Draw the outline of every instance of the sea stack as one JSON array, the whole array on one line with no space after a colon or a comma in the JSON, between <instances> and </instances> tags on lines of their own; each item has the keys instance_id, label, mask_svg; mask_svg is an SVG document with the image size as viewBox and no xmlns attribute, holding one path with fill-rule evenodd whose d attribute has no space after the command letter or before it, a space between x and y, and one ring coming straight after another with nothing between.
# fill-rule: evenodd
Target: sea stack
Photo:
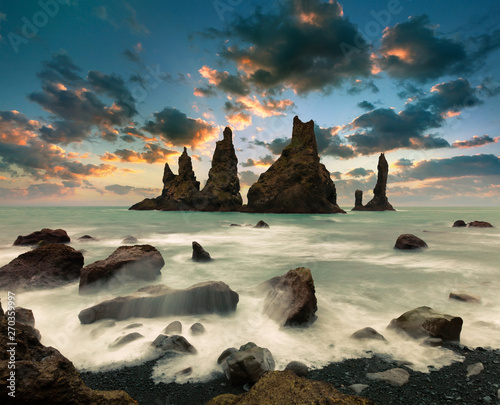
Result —
<instances>
[{"instance_id":1,"label":"sea stack","mask_svg":"<svg viewBox=\"0 0 500 405\"><path fill-rule=\"evenodd\" d=\"M337 198L335 186L326 167L319 160L313 120L303 123L296 115L294 119L291 143L284 148L280 157L265 173L261 174L257 182L248 191L248 205L241 210L248 212L277 213L345 213L337 204Z\"/></svg>"},{"instance_id":2,"label":"sea stack","mask_svg":"<svg viewBox=\"0 0 500 405\"><path fill-rule=\"evenodd\" d=\"M240 188L237 165L238 161L232 140L232 132L230 128L226 127L223 133L223 140L217 141L212 161L212 165L209 173L207 182L201 193L204 206L199 208L204 211L236 211L242 206L242 198L240 194Z\"/></svg>"},{"instance_id":3,"label":"sea stack","mask_svg":"<svg viewBox=\"0 0 500 405\"><path fill-rule=\"evenodd\" d=\"M386 190L388 177L388 164L383 152L380 154L377 167L378 171L376 186L373 191L374 197L367 204L363 206L360 198L358 206L358 189L356 192L356 200L355 207L351 210L356 211L394 211L394 209L389 202L386 194Z\"/></svg>"}]
</instances>

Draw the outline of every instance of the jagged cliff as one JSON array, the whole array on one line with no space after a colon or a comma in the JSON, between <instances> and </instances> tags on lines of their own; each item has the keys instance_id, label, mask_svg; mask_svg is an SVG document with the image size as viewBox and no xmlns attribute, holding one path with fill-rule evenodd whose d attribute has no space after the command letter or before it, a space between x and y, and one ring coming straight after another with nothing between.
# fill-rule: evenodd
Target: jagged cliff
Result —
<instances>
[{"instance_id":1,"label":"jagged cliff","mask_svg":"<svg viewBox=\"0 0 500 405\"><path fill-rule=\"evenodd\" d=\"M389 202L386 194L386 190L388 177L388 164L383 152L379 157L377 168L378 172L376 185L373 191L374 197L366 205L362 206L362 193L360 190L356 190L356 198L355 207L351 210L356 211L386 211L390 210L394 211L394 209Z\"/></svg>"},{"instance_id":2,"label":"jagged cliff","mask_svg":"<svg viewBox=\"0 0 500 405\"><path fill-rule=\"evenodd\" d=\"M248 212L288 213L345 213L337 204L335 186L326 167L320 163L318 153L313 120L303 123L296 115L294 119L291 143L284 148L280 157L265 173L261 174L258 181L248 190L248 205L241 210Z\"/></svg>"},{"instance_id":3,"label":"jagged cliff","mask_svg":"<svg viewBox=\"0 0 500 405\"><path fill-rule=\"evenodd\" d=\"M131 210L157 210L172 211L183 210L206 211L237 211L243 203L239 192L240 188L237 170L237 159L232 141L232 133L229 127L225 127L223 140L217 142L207 183L201 192L200 184L196 179L191 160L185 147L178 161L178 175L173 174L167 162L165 165L163 179L163 188L161 196L151 199L146 199L130 207Z\"/></svg>"}]
</instances>

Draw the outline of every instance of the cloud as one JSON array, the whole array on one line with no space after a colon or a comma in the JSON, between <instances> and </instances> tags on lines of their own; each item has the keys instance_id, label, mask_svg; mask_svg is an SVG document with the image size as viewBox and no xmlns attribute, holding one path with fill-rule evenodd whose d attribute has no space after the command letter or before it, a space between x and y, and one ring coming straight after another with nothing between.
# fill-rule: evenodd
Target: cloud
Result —
<instances>
[{"instance_id":1,"label":"cloud","mask_svg":"<svg viewBox=\"0 0 500 405\"><path fill-rule=\"evenodd\" d=\"M242 130L252 125L252 119L251 115L241 112L240 113L232 114L226 116L227 122L237 130Z\"/></svg>"},{"instance_id":2,"label":"cloud","mask_svg":"<svg viewBox=\"0 0 500 405\"><path fill-rule=\"evenodd\" d=\"M209 67L205 65L199 69L199 72L202 77L208 80L209 84L215 88L229 94L244 96L250 92L250 88L241 75L234 75L230 74L226 71L218 71Z\"/></svg>"},{"instance_id":3,"label":"cloud","mask_svg":"<svg viewBox=\"0 0 500 405\"><path fill-rule=\"evenodd\" d=\"M118 195L125 195L133 193L140 195L153 197L158 195L161 191L161 189L155 188L139 188L131 186L125 186L117 184L113 184L105 187L105 191L106 190Z\"/></svg>"},{"instance_id":4,"label":"cloud","mask_svg":"<svg viewBox=\"0 0 500 405\"><path fill-rule=\"evenodd\" d=\"M231 39L230 45L225 45L220 54L223 59L235 62L240 70L249 76L247 80L259 88L267 90L290 88L300 94L316 91L327 92L332 88L341 86L347 79L361 76L370 77L372 64L368 45L354 24L344 18L341 5L335 0L326 3L319 0L293 0L277 4L275 13L265 13L259 8L252 15L236 18L225 31L211 30L209 34Z\"/></svg>"},{"instance_id":5,"label":"cloud","mask_svg":"<svg viewBox=\"0 0 500 405\"><path fill-rule=\"evenodd\" d=\"M157 144L147 143L144 147L145 152L138 152L128 149L123 149L117 150L113 153L106 152L101 158L101 160L109 162L117 161L135 163L146 163L150 164L159 163L165 163L171 155L177 155L178 151L171 150L161 147Z\"/></svg>"},{"instance_id":6,"label":"cloud","mask_svg":"<svg viewBox=\"0 0 500 405\"><path fill-rule=\"evenodd\" d=\"M73 195L75 193L73 188L58 184L50 183L39 183L37 184L33 184L25 188L6 188L0 187L0 198L8 200L9 199L15 200L45 198L57 196L57 197Z\"/></svg>"},{"instance_id":7,"label":"cloud","mask_svg":"<svg viewBox=\"0 0 500 405\"><path fill-rule=\"evenodd\" d=\"M466 43L451 39L437 33L436 27L432 26L427 15L413 17L407 22L399 23L392 27L387 27L384 32L379 52L381 56L376 60L379 67L393 77L400 79L414 79L421 82L425 82L446 75L453 75L470 72L477 68L483 61L485 56L500 46L500 30L495 31L492 35L487 34L474 38L469 38L470 50L466 48Z\"/></svg>"},{"instance_id":8,"label":"cloud","mask_svg":"<svg viewBox=\"0 0 500 405\"><path fill-rule=\"evenodd\" d=\"M41 125L38 121L28 119L25 115L14 110L12 111L0 111L0 142L11 143L21 145L25 145L29 140L37 137L37 131Z\"/></svg>"},{"instance_id":9,"label":"cloud","mask_svg":"<svg viewBox=\"0 0 500 405\"><path fill-rule=\"evenodd\" d=\"M394 165L394 166L402 168L408 167L413 165L413 160L404 158L400 158L399 160L392 164Z\"/></svg>"},{"instance_id":10,"label":"cloud","mask_svg":"<svg viewBox=\"0 0 500 405\"><path fill-rule=\"evenodd\" d=\"M402 148L417 149L429 149L449 147L449 143L444 139L427 132L432 129L442 128L447 118L459 115L462 110L467 107L474 107L482 103L477 96L477 89L472 87L466 79L459 79L439 84L432 87L431 92L407 103L404 109L398 113L392 108L379 108L363 114L352 121L346 128L357 132L346 136L357 152L363 154L368 154L393 150Z\"/></svg>"},{"instance_id":11,"label":"cloud","mask_svg":"<svg viewBox=\"0 0 500 405\"><path fill-rule=\"evenodd\" d=\"M289 138L276 138L271 141L272 142L268 142L257 140L251 141L251 144L252 143L259 146L263 146L265 147L275 155L279 155L281 154L283 149L290 143L291 139Z\"/></svg>"},{"instance_id":12,"label":"cloud","mask_svg":"<svg viewBox=\"0 0 500 405\"><path fill-rule=\"evenodd\" d=\"M356 105L360 108L367 111L374 110L375 108L374 104L371 103L365 100L365 101L360 102Z\"/></svg>"},{"instance_id":13,"label":"cloud","mask_svg":"<svg viewBox=\"0 0 500 405\"><path fill-rule=\"evenodd\" d=\"M500 173L500 158L491 154L480 154L471 156L457 156L449 158L425 160L416 163L401 174L406 178L421 180L436 178L455 178L471 176L498 176Z\"/></svg>"},{"instance_id":14,"label":"cloud","mask_svg":"<svg viewBox=\"0 0 500 405\"><path fill-rule=\"evenodd\" d=\"M370 176L374 174L374 171L372 170L368 170L360 167L360 168L353 169L346 173L344 174L347 176L357 178L363 177Z\"/></svg>"},{"instance_id":15,"label":"cloud","mask_svg":"<svg viewBox=\"0 0 500 405\"><path fill-rule=\"evenodd\" d=\"M210 97L215 96L218 94L217 93L214 86L208 85L209 86L197 87L196 87L193 94L197 97Z\"/></svg>"},{"instance_id":16,"label":"cloud","mask_svg":"<svg viewBox=\"0 0 500 405\"><path fill-rule=\"evenodd\" d=\"M128 11L129 12L129 16L124 20L125 24L129 29L132 33L143 35L145 35L149 34L149 31L147 27L139 22L137 19L137 12L130 4L126 3L124 3L125 7Z\"/></svg>"},{"instance_id":17,"label":"cloud","mask_svg":"<svg viewBox=\"0 0 500 405\"><path fill-rule=\"evenodd\" d=\"M248 158L245 162L239 163L244 167L253 167L257 166L266 167L272 165L275 161L271 155L267 155L263 157L261 157L257 160L251 159L253 158Z\"/></svg>"},{"instance_id":18,"label":"cloud","mask_svg":"<svg viewBox=\"0 0 500 405\"><path fill-rule=\"evenodd\" d=\"M455 141L452 145L452 147L457 148L472 148L481 146L486 145L491 143L495 143L499 141L500 137L493 138L488 135L484 135L482 136L474 136L470 140L462 141Z\"/></svg>"},{"instance_id":19,"label":"cloud","mask_svg":"<svg viewBox=\"0 0 500 405\"><path fill-rule=\"evenodd\" d=\"M185 114L174 108L166 107L162 111L154 113L154 119L147 121L142 129L154 135L159 135L169 145L180 146L191 145L193 148L206 142L218 138L219 129L208 122L201 119L190 118Z\"/></svg>"},{"instance_id":20,"label":"cloud","mask_svg":"<svg viewBox=\"0 0 500 405\"><path fill-rule=\"evenodd\" d=\"M285 115L285 111L292 109L295 105L292 100L288 99L277 100L271 97L266 97L260 101L256 95L239 97L233 102L229 101L225 103L225 107L226 111L235 113L238 112L242 112L251 113L262 118Z\"/></svg>"},{"instance_id":21,"label":"cloud","mask_svg":"<svg viewBox=\"0 0 500 405\"><path fill-rule=\"evenodd\" d=\"M260 175L258 175L252 171L248 170L244 170L246 171L241 171L239 172L240 184L242 187L246 186L250 186L254 184L258 179Z\"/></svg>"}]
</instances>

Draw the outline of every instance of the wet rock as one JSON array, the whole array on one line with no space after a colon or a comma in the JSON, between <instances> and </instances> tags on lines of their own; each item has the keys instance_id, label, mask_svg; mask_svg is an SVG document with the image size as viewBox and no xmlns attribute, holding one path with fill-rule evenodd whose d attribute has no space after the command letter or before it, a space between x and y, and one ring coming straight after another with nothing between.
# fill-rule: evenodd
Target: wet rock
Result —
<instances>
[{"instance_id":1,"label":"wet rock","mask_svg":"<svg viewBox=\"0 0 500 405\"><path fill-rule=\"evenodd\" d=\"M190 331L192 335L198 335L206 333L206 329L205 328L201 323L197 322L198 323L194 323L190 328Z\"/></svg>"},{"instance_id":2,"label":"wet rock","mask_svg":"<svg viewBox=\"0 0 500 405\"><path fill-rule=\"evenodd\" d=\"M224 360L232 354L238 351L238 349L231 347L232 348L225 349L218 358L217 360L217 364L221 364Z\"/></svg>"},{"instance_id":3,"label":"wet rock","mask_svg":"<svg viewBox=\"0 0 500 405\"><path fill-rule=\"evenodd\" d=\"M256 228L269 228L269 225L265 222L261 220L253 227Z\"/></svg>"},{"instance_id":4,"label":"wet rock","mask_svg":"<svg viewBox=\"0 0 500 405\"><path fill-rule=\"evenodd\" d=\"M188 367L175 373L176 376L187 376L191 375L193 371L192 367Z\"/></svg>"},{"instance_id":5,"label":"wet rock","mask_svg":"<svg viewBox=\"0 0 500 405\"><path fill-rule=\"evenodd\" d=\"M143 335L137 332L133 332L128 334L124 336L119 337L113 342L109 345L109 348L118 348L127 344L131 342L144 337Z\"/></svg>"},{"instance_id":6,"label":"wet rock","mask_svg":"<svg viewBox=\"0 0 500 405\"><path fill-rule=\"evenodd\" d=\"M288 271L268 294L265 299L264 304L264 313L271 318L283 326L306 326L316 321L317 301L315 294L315 288L310 269L302 267Z\"/></svg>"},{"instance_id":7,"label":"wet rock","mask_svg":"<svg viewBox=\"0 0 500 405\"><path fill-rule=\"evenodd\" d=\"M417 249L426 248L428 247L426 243L423 240L412 234L403 234L398 237L398 238L395 244L394 248L405 250Z\"/></svg>"},{"instance_id":8,"label":"wet rock","mask_svg":"<svg viewBox=\"0 0 500 405\"><path fill-rule=\"evenodd\" d=\"M456 220L458 221L455 221L452 227L465 227L468 225L464 222L466 221L460 220Z\"/></svg>"},{"instance_id":9,"label":"wet rock","mask_svg":"<svg viewBox=\"0 0 500 405\"><path fill-rule=\"evenodd\" d=\"M362 202L363 198L363 191L358 189L355 192L355 204L353 209L351 210L353 211L362 210L363 208L364 207Z\"/></svg>"},{"instance_id":10,"label":"wet rock","mask_svg":"<svg viewBox=\"0 0 500 405\"><path fill-rule=\"evenodd\" d=\"M208 179L205 186L201 192L200 200L203 201L203 205L198 208L203 211L236 211L242 206L242 198L240 192L240 187L237 168L238 162L232 140L232 132L230 128L226 127L223 133L223 139L216 142L216 146L212 160L211 168L208 175Z\"/></svg>"},{"instance_id":11,"label":"wet rock","mask_svg":"<svg viewBox=\"0 0 500 405\"><path fill-rule=\"evenodd\" d=\"M479 303L482 301L479 297L471 295L464 293L455 293L451 292L449 295L449 299L453 299L458 301L470 303Z\"/></svg>"},{"instance_id":12,"label":"wet rock","mask_svg":"<svg viewBox=\"0 0 500 405\"><path fill-rule=\"evenodd\" d=\"M386 340L384 336L379 333L374 329L370 327L366 327L355 332L351 335L351 338L361 340L381 340L385 341Z\"/></svg>"},{"instance_id":13,"label":"wet rock","mask_svg":"<svg viewBox=\"0 0 500 405\"><path fill-rule=\"evenodd\" d=\"M172 352L178 354L196 354L197 352L196 348L183 337L184 336L176 335L168 336L161 334L152 342L152 346L165 352Z\"/></svg>"},{"instance_id":14,"label":"wet rock","mask_svg":"<svg viewBox=\"0 0 500 405\"><path fill-rule=\"evenodd\" d=\"M468 224L468 227L479 227L483 228L488 227L493 227L489 222L481 221L473 221Z\"/></svg>"},{"instance_id":15,"label":"wet rock","mask_svg":"<svg viewBox=\"0 0 500 405\"><path fill-rule=\"evenodd\" d=\"M131 329L141 327L144 325L141 323L133 323L128 325L123 329Z\"/></svg>"},{"instance_id":16,"label":"wet rock","mask_svg":"<svg viewBox=\"0 0 500 405\"><path fill-rule=\"evenodd\" d=\"M268 349L259 347L254 342L250 342L240 347L238 351L225 358L222 362L222 366L225 374L230 383L234 385L243 385L246 383L256 383L263 374L268 371L273 371L275 367L275 363L272 354Z\"/></svg>"},{"instance_id":17,"label":"wet rock","mask_svg":"<svg viewBox=\"0 0 500 405\"><path fill-rule=\"evenodd\" d=\"M59 405L74 404L119 405L136 403L123 391L95 391L86 386L80 378L79 373L70 361L63 356L60 352L52 347L46 347L41 344L33 327L23 323L16 323L16 379L15 402L26 404L52 404ZM0 352L0 377L4 382L9 378L11 369L7 368L10 356L6 349ZM4 312L0 305L0 344L2 348L7 348L8 326ZM7 387L5 383L0 391L7 397Z\"/></svg>"},{"instance_id":18,"label":"wet rock","mask_svg":"<svg viewBox=\"0 0 500 405\"><path fill-rule=\"evenodd\" d=\"M484 369L484 365L481 363L475 363L468 366L467 367L467 377L469 377L480 374Z\"/></svg>"},{"instance_id":19,"label":"wet rock","mask_svg":"<svg viewBox=\"0 0 500 405\"><path fill-rule=\"evenodd\" d=\"M242 225L240 224L233 224L235 223L231 224L230 223L230 227L242 227Z\"/></svg>"},{"instance_id":20,"label":"wet rock","mask_svg":"<svg viewBox=\"0 0 500 405\"><path fill-rule=\"evenodd\" d=\"M257 182L252 185L248 192L248 205L241 210L249 212L289 213L345 213L337 204L337 196L335 186L326 167L320 163L314 129L314 124L312 120L306 123L301 122L299 118L295 117L293 123L292 139L289 145L284 148L280 157L265 173L261 174Z\"/></svg>"},{"instance_id":21,"label":"wet rock","mask_svg":"<svg viewBox=\"0 0 500 405\"><path fill-rule=\"evenodd\" d=\"M61 229L57 229L53 230L48 228L44 228L40 231L36 231L28 235L22 236L18 236L12 245L32 245L36 244L41 241L52 243L69 243L70 239L65 230Z\"/></svg>"},{"instance_id":22,"label":"wet rock","mask_svg":"<svg viewBox=\"0 0 500 405\"><path fill-rule=\"evenodd\" d=\"M207 403L207 405L233 405L268 404L279 405L304 404L373 405L374 403L368 399L356 396L344 394L334 388L332 384L325 382L311 380L298 376L292 371L276 371L265 373L253 387L246 393L237 396L232 394L224 394L214 398Z\"/></svg>"},{"instance_id":23,"label":"wet rock","mask_svg":"<svg viewBox=\"0 0 500 405\"><path fill-rule=\"evenodd\" d=\"M137 317L149 318L180 315L199 315L211 313L226 313L235 311L239 298L238 294L230 289L228 285L222 282L211 281L196 284L183 290L176 290L163 285L154 285L141 288L131 295L119 297L105 301L81 311L78 316L82 324L89 324L104 319L122 320Z\"/></svg>"},{"instance_id":24,"label":"wet rock","mask_svg":"<svg viewBox=\"0 0 500 405\"><path fill-rule=\"evenodd\" d=\"M174 334L181 334L182 332L182 325L180 321L173 321L175 322L171 322L164 330L163 333L167 335Z\"/></svg>"},{"instance_id":25,"label":"wet rock","mask_svg":"<svg viewBox=\"0 0 500 405\"><path fill-rule=\"evenodd\" d=\"M78 240L83 242L90 241L96 241L98 240L93 237L89 235L84 235L80 237L79 236Z\"/></svg>"},{"instance_id":26,"label":"wet rock","mask_svg":"<svg viewBox=\"0 0 500 405\"><path fill-rule=\"evenodd\" d=\"M369 387L369 385L363 384L353 384L348 387L349 388L355 392L355 393L359 395L365 389Z\"/></svg>"},{"instance_id":27,"label":"wet rock","mask_svg":"<svg viewBox=\"0 0 500 405\"><path fill-rule=\"evenodd\" d=\"M32 310L20 307L16 307L15 310L15 319L16 323L23 324L33 328L33 331L40 342L41 339L41 335L39 331L40 330L35 329L35 319Z\"/></svg>"},{"instance_id":28,"label":"wet rock","mask_svg":"<svg viewBox=\"0 0 500 405\"><path fill-rule=\"evenodd\" d=\"M443 346L443 340L440 338L434 338L428 337L430 338L426 338L423 342L423 345L433 347L439 347Z\"/></svg>"},{"instance_id":29,"label":"wet rock","mask_svg":"<svg viewBox=\"0 0 500 405\"><path fill-rule=\"evenodd\" d=\"M136 245L132 246L122 246L115 250L109 257L104 260L100 260L84 267L81 272L79 290L81 294L94 292L103 287L110 281L118 278L123 282L136 279L145 280L154 280L160 275L160 271L165 263L161 254L157 249L150 245Z\"/></svg>"},{"instance_id":30,"label":"wet rock","mask_svg":"<svg viewBox=\"0 0 500 405\"><path fill-rule=\"evenodd\" d=\"M400 368L395 368L383 372L373 373L368 373L367 378L372 380L379 381L387 382L389 384L393 386L400 387L404 385L408 382L410 377L409 373L405 370Z\"/></svg>"},{"instance_id":31,"label":"wet rock","mask_svg":"<svg viewBox=\"0 0 500 405\"><path fill-rule=\"evenodd\" d=\"M104 332L104 329L114 327L116 324L116 322L112 320L106 320L101 323L95 328L91 330L90 335L92 337L96 337L100 335Z\"/></svg>"},{"instance_id":32,"label":"wet rock","mask_svg":"<svg viewBox=\"0 0 500 405\"><path fill-rule=\"evenodd\" d=\"M429 337L436 337L446 341L459 341L463 322L462 318L446 314L436 311L429 307L422 306L405 313L398 318L392 320L388 327L397 331L403 331L410 336L414 338Z\"/></svg>"},{"instance_id":33,"label":"wet rock","mask_svg":"<svg viewBox=\"0 0 500 405\"><path fill-rule=\"evenodd\" d=\"M122 240L122 244L136 244L138 243L138 239L133 236L127 236Z\"/></svg>"},{"instance_id":34,"label":"wet rock","mask_svg":"<svg viewBox=\"0 0 500 405\"><path fill-rule=\"evenodd\" d=\"M192 243L193 254L192 252L192 260L198 262L204 262L211 261L212 259L209 253L203 249L203 248L198 242L194 241Z\"/></svg>"},{"instance_id":35,"label":"wet rock","mask_svg":"<svg viewBox=\"0 0 500 405\"><path fill-rule=\"evenodd\" d=\"M84 262L83 255L67 245L59 244L49 243L36 249L22 254L6 265L0 268L0 289L14 289L25 290L37 288L53 288L76 281L80 275Z\"/></svg>"},{"instance_id":36,"label":"wet rock","mask_svg":"<svg viewBox=\"0 0 500 405\"><path fill-rule=\"evenodd\" d=\"M294 372L297 376L301 377L305 377L309 374L309 370L308 366L301 362L296 361L292 361L286 365L285 370L289 370Z\"/></svg>"}]
</instances>

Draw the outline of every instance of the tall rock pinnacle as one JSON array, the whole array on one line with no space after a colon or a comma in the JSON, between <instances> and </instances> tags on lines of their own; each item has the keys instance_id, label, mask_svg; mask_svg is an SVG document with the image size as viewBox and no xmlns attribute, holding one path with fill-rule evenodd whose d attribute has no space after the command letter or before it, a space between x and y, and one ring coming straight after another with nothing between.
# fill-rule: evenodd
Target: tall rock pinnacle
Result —
<instances>
[{"instance_id":1,"label":"tall rock pinnacle","mask_svg":"<svg viewBox=\"0 0 500 405\"><path fill-rule=\"evenodd\" d=\"M319 159L313 121L304 123L296 116L293 122L292 138L290 144L284 148L280 157L267 171L260 176L258 181L248 190L248 205L242 210L252 212L291 213L341 213L345 212L336 203L336 189L328 171Z\"/></svg>"},{"instance_id":2,"label":"tall rock pinnacle","mask_svg":"<svg viewBox=\"0 0 500 405\"><path fill-rule=\"evenodd\" d=\"M209 173L207 182L201 193L204 206L202 211L236 211L242 206L242 198L239 192L240 188L237 165L238 161L232 140L232 132L230 128L226 127L223 133L223 140L217 141L212 161L212 165Z\"/></svg>"},{"instance_id":3,"label":"tall rock pinnacle","mask_svg":"<svg viewBox=\"0 0 500 405\"><path fill-rule=\"evenodd\" d=\"M374 196L365 206L356 204L356 206L351 210L358 211L386 211L390 210L394 211L394 209L391 204L390 204L386 195L386 191L388 176L388 172L389 166L387 161L385 157L383 152L379 157L377 168L378 169L377 182L373 191Z\"/></svg>"}]
</instances>

